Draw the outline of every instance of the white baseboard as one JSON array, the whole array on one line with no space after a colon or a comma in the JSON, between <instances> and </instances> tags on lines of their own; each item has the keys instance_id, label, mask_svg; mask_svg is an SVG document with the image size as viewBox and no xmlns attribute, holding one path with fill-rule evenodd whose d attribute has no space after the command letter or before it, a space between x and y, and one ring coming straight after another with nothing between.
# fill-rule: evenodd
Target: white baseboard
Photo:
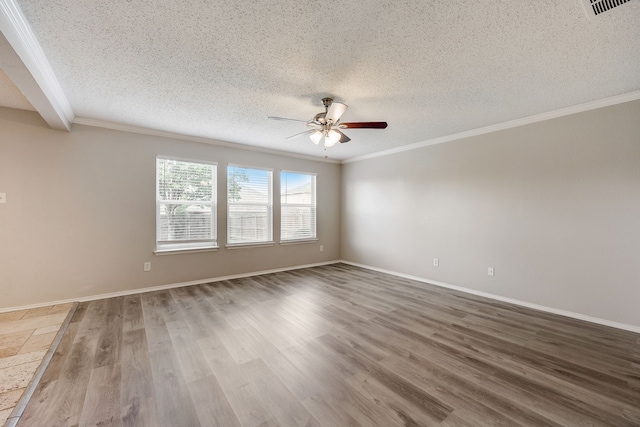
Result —
<instances>
[{"instance_id":1,"label":"white baseboard","mask_svg":"<svg viewBox=\"0 0 640 427\"><path fill-rule=\"evenodd\" d=\"M143 293L201 284L248 277L280 272L333 264L341 262L340 260L334 260L323 262L303 265L251 272L192 281L162 285L150 287L132 289L128 290L69 299L46 302L35 304L16 307L0 308L0 313L23 310L39 308L47 306L63 304L75 302L83 302Z\"/></svg>"},{"instance_id":2,"label":"white baseboard","mask_svg":"<svg viewBox=\"0 0 640 427\"><path fill-rule=\"evenodd\" d=\"M3 313L24 310L34 309L48 306L66 304L71 303L78 302L78 299L75 299L71 299L59 300L48 302L39 303L21 306L8 307L0 308L0 314Z\"/></svg>"},{"instance_id":3,"label":"white baseboard","mask_svg":"<svg viewBox=\"0 0 640 427\"><path fill-rule=\"evenodd\" d=\"M612 321L582 314L564 310L549 307L488 293L446 283L406 274L365 265L344 260L341 260L342 263L408 279L454 290L487 298L517 305L541 311L581 320L597 324L637 333L640 333L640 326L631 325Z\"/></svg>"},{"instance_id":4,"label":"white baseboard","mask_svg":"<svg viewBox=\"0 0 640 427\"><path fill-rule=\"evenodd\" d=\"M267 274L333 264L342 263L362 268L437 286L508 303L563 316L636 333L640 333L640 326L630 325L586 315L527 302L442 282L366 265L344 260L333 260L324 262L267 270L258 271L178 283L169 284L102 294L71 299L60 300L16 307L0 308L0 313L37 308L74 302L82 302L156 291L188 286Z\"/></svg>"}]
</instances>

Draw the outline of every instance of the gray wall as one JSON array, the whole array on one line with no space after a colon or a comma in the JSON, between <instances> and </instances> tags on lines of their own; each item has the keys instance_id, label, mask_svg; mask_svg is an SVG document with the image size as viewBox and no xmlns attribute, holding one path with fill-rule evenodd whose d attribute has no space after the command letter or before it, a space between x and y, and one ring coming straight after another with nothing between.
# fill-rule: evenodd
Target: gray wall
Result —
<instances>
[{"instance_id":1,"label":"gray wall","mask_svg":"<svg viewBox=\"0 0 640 427\"><path fill-rule=\"evenodd\" d=\"M341 256L345 260L558 309L640 327L640 100L484 135L343 165L342 220ZM488 266L495 267L495 278L487 275ZM439 258L440 267L433 267L432 258Z\"/></svg>"},{"instance_id":2,"label":"gray wall","mask_svg":"<svg viewBox=\"0 0 640 427\"><path fill-rule=\"evenodd\" d=\"M36 113L0 108L0 192L7 193L8 204L0 204L0 309L137 289L142 288L321 262L339 259L339 223L340 165L172 139L76 125L70 133L50 130ZM275 177L281 169L317 172L318 224L318 243L227 250L223 246L219 251L156 256L152 253L155 248L155 159L157 154L218 162L219 220L219 243L224 244L226 235L225 170L227 163L273 168ZM279 236L278 210L274 209L274 238ZM144 261L152 261L152 272L143 272Z\"/></svg>"},{"instance_id":3,"label":"gray wall","mask_svg":"<svg viewBox=\"0 0 640 427\"><path fill-rule=\"evenodd\" d=\"M8 203L0 206L0 309L258 271L342 259L554 308L636 326L640 325L640 140L640 100L498 132L363 161L339 165L171 139L76 125L71 133L50 130L35 113L0 108L0 192L7 192ZM160 256L153 255L155 240L155 158L158 154L215 161L219 166L219 192L224 190L224 165L233 163L318 173L318 243ZM219 198L219 241L224 244L226 204ZM144 261L152 261L152 272L142 272ZM495 268L496 277L486 276L489 265ZM440 267L432 267L432 258L440 258Z\"/></svg>"}]
</instances>

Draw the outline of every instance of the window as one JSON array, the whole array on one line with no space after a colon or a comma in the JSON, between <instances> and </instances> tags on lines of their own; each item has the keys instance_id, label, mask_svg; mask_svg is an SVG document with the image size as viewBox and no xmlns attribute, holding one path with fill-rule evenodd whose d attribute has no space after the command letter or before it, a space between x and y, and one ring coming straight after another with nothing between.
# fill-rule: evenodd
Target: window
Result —
<instances>
[{"instance_id":1,"label":"window","mask_svg":"<svg viewBox=\"0 0 640 427\"><path fill-rule=\"evenodd\" d=\"M229 245L235 245L258 243L268 243L272 241L272 170L250 168L239 166L229 165L227 171L227 189L228 209L227 228L228 226L227 241Z\"/></svg>"},{"instance_id":2,"label":"window","mask_svg":"<svg viewBox=\"0 0 640 427\"><path fill-rule=\"evenodd\" d=\"M156 231L157 251L165 251L191 249L213 248L217 247L216 236L216 164L187 161L158 157L156 161L157 185Z\"/></svg>"},{"instance_id":3,"label":"window","mask_svg":"<svg viewBox=\"0 0 640 427\"><path fill-rule=\"evenodd\" d=\"M303 240L316 238L316 174L282 171L280 180L281 184L281 241Z\"/></svg>"}]
</instances>

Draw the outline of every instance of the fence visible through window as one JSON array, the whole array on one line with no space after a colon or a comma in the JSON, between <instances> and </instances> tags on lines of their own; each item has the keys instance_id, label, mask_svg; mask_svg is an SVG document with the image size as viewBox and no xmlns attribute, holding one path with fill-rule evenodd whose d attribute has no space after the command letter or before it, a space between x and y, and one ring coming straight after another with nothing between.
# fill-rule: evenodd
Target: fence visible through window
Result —
<instances>
[{"instance_id":1,"label":"fence visible through window","mask_svg":"<svg viewBox=\"0 0 640 427\"><path fill-rule=\"evenodd\" d=\"M281 241L316 239L316 174L297 172L281 171Z\"/></svg>"},{"instance_id":2,"label":"fence visible through window","mask_svg":"<svg viewBox=\"0 0 640 427\"><path fill-rule=\"evenodd\" d=\"M158 157L156 161L157 187L156 202L156 245L158 250L166 250L190 248L211 247L216 247L216 165L214 164Z\"/></svg>"},{"instance_id":3,"label":"fence visible through window","mask_svg":"<svg viewBox=\"0 0 640 427\"><path fill-rule=\"evenodd\" d=\"M267 169L260 169L229 165L227 169L227 202L228 206L227 221L227 241L230 245L237 244L260 243L272 241L272 199L272 171Z\"/></svg>"}]
</instances>

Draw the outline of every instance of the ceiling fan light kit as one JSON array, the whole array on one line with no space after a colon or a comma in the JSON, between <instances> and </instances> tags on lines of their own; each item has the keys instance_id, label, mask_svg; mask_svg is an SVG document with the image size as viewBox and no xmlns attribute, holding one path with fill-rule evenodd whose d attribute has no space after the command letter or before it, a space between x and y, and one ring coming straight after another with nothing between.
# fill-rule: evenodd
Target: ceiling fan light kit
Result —
<instances>
[{"instance_id":1,"label":"ceiling fan light kit","mask_svg":"<svg viewBox=\"0 0 640 427\"><path fill-rule=\"evenodd\" d=\"M317 130L315 132L310 135L310 138L315 145L319 145L320 140L323 138L323 134L321 131Z\"/></svg>"},{"instance_id":2,"label":"ceiling fan light kit","mask_svg":"<svg viewBox=\"0 0 640 427\"><path fill-rule=\"evenodd\" d=\"M328 148L333 146L340 141L340 137L341 137L340 133L332 129L326 132L321 131L317 130L310 135L310 139L315 145L319 145L324 138L324 147Z\"/></svg>"},{"instance_id":3,"label":"ceiling fan light kit","mask_svg":"<svg viewBox=\"0 0 640 427\"><path fill-rule=\"evenodd\" d=\"M343 133L340 129L355 128L384 129L388 126L386 122L348 122L341 123L340 119L347 109L348 105L337 102L333 102L333 98L323 98L322 103L326 111L316 114L312 120L305 122L301 120L270 116L269 119L302 122L312 129L291 136L285 139L291 139L303 135L308 134L310 139L315 145L319 145L323 141L323 146L327 148L331 147L338 143L346 143L351 139Z\"/></svg>"},{"instance_id":4,"label":"ceiling fan light kit","mask_svg":"<svg viewBox=\"0 0 640 427\"><path fill-rule=\"evenodd\" d=\"M330 130L325 137L324 147L331 147L337 143L340 139L340 134L336 131L334 130Z\"/></svg>"}]
</instances>

